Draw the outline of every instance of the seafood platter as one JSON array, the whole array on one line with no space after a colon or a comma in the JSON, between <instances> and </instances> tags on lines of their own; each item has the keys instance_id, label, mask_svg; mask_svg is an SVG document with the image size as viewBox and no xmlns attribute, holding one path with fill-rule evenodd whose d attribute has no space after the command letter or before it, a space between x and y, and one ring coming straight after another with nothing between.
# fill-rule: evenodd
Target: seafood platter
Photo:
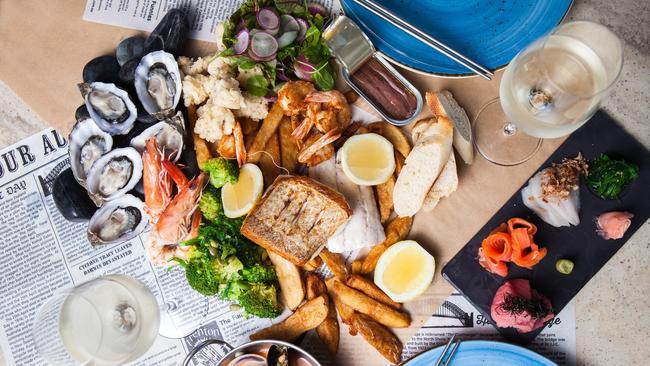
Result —
<instances>
[{"instance_id":1,"label":"seafood platter","mask_svg":"<svg viewBox=\"0 0 650 366\"><path fill-rule=\"evenodd\" d=\"M333 16L320 4L289 1L249 0L216 29L214 53L193 58L183 55L189 24L183 12L172 8L148 37L133 36L120 41L113 55L98 56L84 66L80 103L69 139L70 169L63 171L55 181L54 200L62 215L71 221L86 222L89 245L100 246L122 242L148 232L146 251L152 265L183 267L188 284L200 294L232 303L231 309L249 316L275 319L288 309L291 315L249 336L252 341L294 342L312 329L332 356L337 353L342 331L362 338L390 363L401 363L402 344L392 329L411 327L411 317L403 306L428 290L436 271L434 257L409 235L415 214L431 211L458 188L457 164L471 165L474 158L471 128L467 115L448 90L420 92L381 56L356 24L343 15ZM563 146L524 190L524 205L518 195L445 268L445 276L488 315L494 297L492 317L497 326L533 337L566 303L647 218L649 204L638 199L647 177L648 154L634 143L622 148L612 141L597 146L604 155L598 159L584 134L595 132L585 127ZM617 211L599 217L600 240L590 220L599 199L594 194L614 199L598 206L601 211ZM370 123L356 120L357 99L381 117ZM562 196L559 208L539 196L540 192ZM355 249L364 254L348 263L343 255ZM557 281L568 281L567 292L556 296ZM598 261L590 262L577 252L598 254ZM584 174L591 188L578 188ZM521 279L505 280L509 269ZM559 234L555 226L575 225ZM621 130L611 122L600 129ZM552 186L547 175L562 182ZM475 298L469 286L480 293L480 301ZM593 237L576 236L589 231Z\"/></svg>"}]
</instances>

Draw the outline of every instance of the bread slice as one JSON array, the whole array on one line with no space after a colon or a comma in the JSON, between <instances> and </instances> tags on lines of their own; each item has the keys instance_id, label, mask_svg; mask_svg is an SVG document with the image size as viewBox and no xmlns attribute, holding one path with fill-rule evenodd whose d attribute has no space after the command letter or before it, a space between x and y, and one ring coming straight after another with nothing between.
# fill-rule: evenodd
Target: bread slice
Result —
<instances>
[{"instance_id":1,"label":"bread slice","mask_svg":"<svg viewBox=\"0 0 650 366\"><path fill-rule=\"evenodd\" d=\"M394 210L398 216L411 216L418 212L433 184L447 162L452 151L453 125L449 119L442 117L437 119L430 119L418 122L414 128L413 134L415 143L397 179L393 193Z\"/></svg>"},{"instance_id":2,"label":"bread slice","mask_svg":"<svg viewBox=\"0 0 650 366\"><path fill-rule=\"evenodd\" d=\"M453 145L456 149L463 160L467 164L472 164L474 157L473 142L471 124L465 111L456 101L448 90L443 90L437 93L431 92L426 92L426 100L432 112L435 116L443 116L449 118L453 123L455 128L454 131Z\"/></svg>"},{"instance_id":3,"label":"bread slice","mask_svg":"<svg viewBox=\"0 0 650 366\"><path fill-rule=\"evenodd\" d=\"M433 185L427 194L424 201L422 209L427 212L434 209L442 198L449 196L451 193L455 192L458 186L458 179L455 155L452 150L449 156L449 158Z\"/></svg>"},{"instance_id":4,"label":"bread slice","mask_svg":"<svg viewBox=\"0 0 650 366\"><path fill-rule=\"evenodd\" d=\"M352 212L344 197L338 192L307 177L295 176L280 176L274 182L246 217L241 228L241 233L249 239L268 250L276 253L295 264L301 267L320 251L327 241L348 219Z\"/></svg>"}]
</instances>

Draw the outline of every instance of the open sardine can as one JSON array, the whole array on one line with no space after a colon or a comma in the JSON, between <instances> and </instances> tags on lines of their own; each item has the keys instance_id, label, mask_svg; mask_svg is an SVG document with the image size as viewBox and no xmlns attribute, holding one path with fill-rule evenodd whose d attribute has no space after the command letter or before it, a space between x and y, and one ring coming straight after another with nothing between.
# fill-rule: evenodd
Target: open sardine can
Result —
<instances>
[{"instance_id":1,"label":"open sardine can","mask_svg":"<svg viewBox=\"0 0 650 366\"><path fill-rule=\"evenodd\" d=\"M413 121L422 109L423 99L419 91L377 52L365 33L349 18L339 14L323 32L323 38L342 69L343 77L350 87L372 106L386 121L398 126L403 126Z\"/></svg>"}]
</instances>

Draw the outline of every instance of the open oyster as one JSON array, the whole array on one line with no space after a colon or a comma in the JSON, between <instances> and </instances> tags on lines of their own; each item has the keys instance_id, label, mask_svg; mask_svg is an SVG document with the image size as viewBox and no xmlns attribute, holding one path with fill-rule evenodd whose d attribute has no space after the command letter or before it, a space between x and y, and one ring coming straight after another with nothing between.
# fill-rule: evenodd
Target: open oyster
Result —
<instances>
[{"instance_id":1,"label":"open oyster","mask_svg":"<svg viewBox=\"0 0 650 366\"><path fill-rule=\"evenodd\" d=\"M120 197L135 187L142 176L143 166L141 156L134 148L128 147L115 149L105 154L97 160L92 166L88 174L86 184L89 194L96 204L100 205L106 201L110 201Z\"/></svg>"},{"instance_id":2,"label":"open oyster","mask_svg":"<svg viewBox=\"0 0 650 366\"><path fill-rule=\"evenodd\" d=\"M143 208L143 202L134 196L127 194L115 200L107 202L92 216L89 222L87 233L88 239L92 245L110 244L125 241L133 238L142 232L146 228L148 220Z\"/></svg>"},{"instance_id":3,"label":"open oyster","mask_svg":"<svg viewBox=\"0 0 650 366\"><path fill-rule=\"evenodd\" d=\"M175 162L180 158L184 145L184 119L180 111L177 114L170 118L155 124L141 132L139 135L132 139L130 145L141 153L145 150L146 140L152 137L156 137L158 145L162 150L166 158Z\"/></svg>"},{"instance_id":4,"label":"open oyster","mask_svg":"<svg viewBox=\"0 0 650 366\"><path fill-rule=\"evenodd\" d=\"M164 119L172 115L180 99L182 87L180 74L178 66L172 54L162 51L156 51L143 56L135 71L135 76L134 83L138 97L147 112L160 120Z\"/></svg>"},{"instance_id":5,"label":"open oyster","mask_svg":"<svg viewBox=\"0 0 650 366\"><path fill-rule=\"evenodd\" d=\"M82 83L78 85L79 89L84 97L85 102L88 112L92 118L102 130L112 135L129 133L137 117L137 110L135 105L130 99L128 93L124 90L119 88L114 84L95 82L90 84Z\"/></svg>"},{"instance_id":6,"label":"open oyster","mask_svg":"<svg viewBox=\"0 0 650 366\"><path fill-rule=\"evenodd\" d=\"M74 177L85 188L87 176L94 162L107 152L111 150L113 143L111 135L100 129L92 119L87 118L76 123L73 128L69 136L69 150L71 167Z\"/></svg>"}]
</instances>

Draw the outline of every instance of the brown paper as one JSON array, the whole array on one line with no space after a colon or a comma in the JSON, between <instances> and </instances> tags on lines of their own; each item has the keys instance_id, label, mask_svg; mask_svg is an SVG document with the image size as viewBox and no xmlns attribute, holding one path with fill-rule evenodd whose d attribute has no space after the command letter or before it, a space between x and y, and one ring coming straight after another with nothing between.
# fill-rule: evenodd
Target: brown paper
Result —
<instances>
[{"instance_id":1,"label":"brown paper","mask_svg":"<svg viewBox=\"0 0 650 366\"><path fill-rule=\"evenodd\" d=\"M112 53L121 39L142 32L82 21L85 0L50 1L24 0L22 1L0 1L0 48L2 52L0 64L0 78L51 125L66 135L74 123L74 111L83 102L75 84L80 83L83 66L91 59L99 55ZM441 201L433 212L417 214L410 237L418 241L432 253L436 260L436 278L427 293L404 307L412 314L413 322L411 327L395 331L405 344L410 338L448 296L452 289L440 276L440 270L522 184L559 145L562 140L545 140L541 149L530 161L515 167L502 167L489 163L478 154L473 165L466 165L458 158L459 187L457 192ZM483 105L498 96L499 79L488 81L475 77L458 79L429 77L400 69L421 91L449 89L472 120ZM359 337L350 337L343 325L340 348L336 359L338 364L353 365L384 364L384 360ZM214 44L192 41L185 53L191 56L214 52ZM422 115L427 116L431 113L425 108Z\"/></svg>"}]
</instances>

